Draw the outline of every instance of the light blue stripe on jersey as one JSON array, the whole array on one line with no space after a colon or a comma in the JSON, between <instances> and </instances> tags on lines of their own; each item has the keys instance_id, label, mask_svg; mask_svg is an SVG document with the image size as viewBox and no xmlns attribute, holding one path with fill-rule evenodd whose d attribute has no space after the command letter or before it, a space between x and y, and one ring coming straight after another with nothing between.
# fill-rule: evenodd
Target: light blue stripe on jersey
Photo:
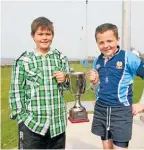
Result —
<instances>
[{"instance_id":1,"label":"light blue stripe on jersey","mask_svg":"<svg viewBox=\"0 0 144 150\"><path fill-rule=\"evenodd\" d=\"M97 99L98 101L99 95L98 97L99 87L99 83L98 83L95 88L96 101ZM97 63L97 60L99 59L95 58L93 64L93 69L97 71L96 65Z\"/></svg>"},{"instance_id":2,"label":"light blue stripe on jersey","mask_svg":"<svg viewBox=\"0 0 144 150\"><path fill-rule=\"evenodd\" d=\"M121 79L118 86L118 95L120 102L124 103L125 106L129 106L130 105L129 103L128 96L129 88L132 88L128 85L131 85L133 82L134 75L135 77L136 75L137 70L140 65L141 61L140 60L136 55L129 51L126 51L125 54L125 69L124 71Z\"/></svg>"},{"instance_id":3,"label":"light blue stripe on jersey","mask_svg":"<svg viewBox=\"0 0 144 150\"><path fill-rule=\"evenodd\" d=\"M98 70L96 68L96 64L98 59L96 58L95 57L93 64L93 69L96 70Z\"/></svg>"}]
</instances>

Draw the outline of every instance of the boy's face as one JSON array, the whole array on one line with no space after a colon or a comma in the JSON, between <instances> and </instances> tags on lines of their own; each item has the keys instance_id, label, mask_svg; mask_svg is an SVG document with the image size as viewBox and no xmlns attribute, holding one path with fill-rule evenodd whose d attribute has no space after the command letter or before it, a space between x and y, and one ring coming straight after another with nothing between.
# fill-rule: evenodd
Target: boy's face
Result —
<instances>
[{"instance_id":1,"label":"boy's face","mask_svg":"<svg viewBox=\"0 0 144 150\"><path fill-rule=\"evenodd\" d=\"M97 36L97 43L99 48L101 52L102 53L106 56L110 56L116 52L117 51L117 47L119 43L119 39L116 38L112 30L108 30L102 33L98 33Z\"/></svg>"},{"instance_id":2,"label":"boy's face","mask_svg":"<svg viewBox=\"0 0 144 150\"><path fill-rule=\"evenodd\" d=\"M36 31L34 35L32 35L32 37L36 44L36 49L40 51L47 51L51 44L53 39L53 35L52 32L47 29L48 28L42 29L40 26L37 31Z\"/></svg>"}]
</instances>

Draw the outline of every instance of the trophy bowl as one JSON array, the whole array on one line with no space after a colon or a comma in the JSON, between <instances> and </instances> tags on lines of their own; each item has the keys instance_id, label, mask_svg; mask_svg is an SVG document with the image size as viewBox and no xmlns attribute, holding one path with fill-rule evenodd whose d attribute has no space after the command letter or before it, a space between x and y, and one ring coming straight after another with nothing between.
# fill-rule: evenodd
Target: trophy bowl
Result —
<instances>
[{"instance_id":1,"label":"trophy bowl","mask_svg":"<svg viewBox=\"0 0 144 150\"><path fill-rule=\"evenodd\" d=\"M85 93L86 83L86 74L82 72L74 72L72 73L71 73L70 77L71 91L72 93L76 95L80 95Z\"/></svg>"},{"instance_id":2,"label":"trophy bowl","mask_svg":"<svg viewBox=\"0 0 144 150\"><path fill-rule=\"evenodd\" d=\"M69 114L69 118L68 118L72 123L87 122L89 121L86 109L81 105L80 98L81 94L84 94L85 93L86 85L86 74L83 72L72 72L70 76L70 83L71 93L75 95L75 105L70 109Z\"/></svg>"}]
</instances>

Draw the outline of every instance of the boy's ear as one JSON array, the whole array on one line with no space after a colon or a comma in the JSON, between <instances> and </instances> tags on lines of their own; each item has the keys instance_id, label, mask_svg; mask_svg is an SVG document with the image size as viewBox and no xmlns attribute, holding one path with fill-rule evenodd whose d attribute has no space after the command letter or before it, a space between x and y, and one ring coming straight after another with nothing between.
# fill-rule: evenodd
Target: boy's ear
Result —
<instances>
[{"instance_id":1,"label":"boy's ear","mask_svg":"<svg viewBox=\"0 0 144 150\"><path fill-rule=\"evenodd\" d=\"M31 37L33 38L34 37L31 33Z\"/></svg>"},{"instance_id":2,"label":"boy's ear","mask_svg":"<svg viewBox=\"0 0 144 150\"><path fill-rule=\"evenodd\" d=\"M118 41L120 41L120 37L118 37Z\"/></svg>"},{"instance_id":3,"label":"boy's ear","mask_svg":"<svg viewBox=\"0 0 144 150\"><path fill-rule=\"evenodd\" d=\"M34 40L34 35L31 34L32 39Z\"/></svg>"}]
</instances>

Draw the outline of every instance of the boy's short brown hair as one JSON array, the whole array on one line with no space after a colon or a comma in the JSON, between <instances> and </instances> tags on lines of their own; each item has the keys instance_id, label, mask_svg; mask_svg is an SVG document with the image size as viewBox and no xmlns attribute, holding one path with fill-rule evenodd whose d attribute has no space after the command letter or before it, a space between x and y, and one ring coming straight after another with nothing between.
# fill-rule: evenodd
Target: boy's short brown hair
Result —
<instances>
[{"instance_id":1,"label":"boy's short brown hair","mask_svg":"<svg viewBox=\"0 0 144 150\"><path fill-rule=\"evenodd\" d=\"M54 34L54 29L53 22L52 22L48 19L44 17L39 17L37 18L32 22L31 27L31 35L33 36L40 26L42 29L46 29L45 28L52 32L53 36Z\"/></svg>"},{"instance_id":2,"label":"boy's short brown hair","mask_svg":"<svg viewBox=\"0 0 144 150\"><path fill-rule=\"evenodd\" d=\"M96 28L95 33L95 38L97 42L97 34L100 33L104 33L104 32L109 30L113 31L114 35L118 41L119 36L118 35L118 29L116 25L109 23L105 23L103 24L102 24Z\"/></svg>"}]
</instances>

